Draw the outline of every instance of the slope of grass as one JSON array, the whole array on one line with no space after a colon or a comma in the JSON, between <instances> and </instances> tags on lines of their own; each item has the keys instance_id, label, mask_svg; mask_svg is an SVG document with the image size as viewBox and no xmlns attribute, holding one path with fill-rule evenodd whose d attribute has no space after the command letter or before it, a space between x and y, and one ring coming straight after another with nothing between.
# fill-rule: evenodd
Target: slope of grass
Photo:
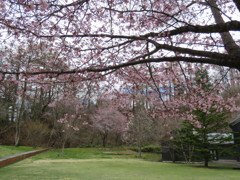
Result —
<instances>
[{"instance_id":1,"label":"slope of grass","mask_svg":"<svg viewBox=\"0 0 240 180\"><path fill-rule=\"evenodd\" d=\"M36 148L25 146L17 146L19 147L12 146L0 145L0 158L1 158L12 155L21 153L25 152L30 151L41 149L43 148Z\"/></svg>"}]
</instances>

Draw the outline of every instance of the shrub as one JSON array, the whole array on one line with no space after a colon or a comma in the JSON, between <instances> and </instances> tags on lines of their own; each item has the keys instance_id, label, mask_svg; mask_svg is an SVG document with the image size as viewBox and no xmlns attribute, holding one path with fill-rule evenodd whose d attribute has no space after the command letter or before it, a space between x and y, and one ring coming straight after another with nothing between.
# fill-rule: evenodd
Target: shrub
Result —
<instances>
[{"instance_id":1,"label":"shrub","mask_svg":"<svg viewBox=\"0 0 240 180\"><path fill-rule=\"evenodd\" d=\"M150 145L142 147L142 152L157 153L161 153L161 148L159 146L153 145ZM130 147L129 149L133 151L134 151L138 152L139 150L139 148L137 147Z\"/></svg>"},{"instance_id":2,"label":"shrub","mask_svg":"<svg viewBox=\"0 0 240 180\"><path fill-rule=\"evenodd\" d=\"M50 130L46 124L42 123L39 121L29 121L31 122L27 122L22 129L23 133L23 137L21 141L22 144L31 146L35 147L42 146L47 146L50 133L51 130Z\"/></svg>"},{"instance_id":3,"label":"shrub","mask_svg":"<svg viewBox=\"0 0 240 180\"><path fill-rule=\"evenodd\" d=\"M150 146L145 146L142 148L142 152L158 153L161 153L161 150L159 146L153 145L148 145Z\"/></svg>"}]
</instances>

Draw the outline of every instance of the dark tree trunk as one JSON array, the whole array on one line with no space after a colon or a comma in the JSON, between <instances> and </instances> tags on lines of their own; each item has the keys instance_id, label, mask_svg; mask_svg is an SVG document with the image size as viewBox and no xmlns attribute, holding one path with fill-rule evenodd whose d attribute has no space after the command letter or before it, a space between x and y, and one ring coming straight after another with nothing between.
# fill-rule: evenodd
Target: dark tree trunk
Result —
<instances>
[{"instance_id":1,"label":"dark tree trunk","mask_svg":"<svg viewBox=\"0 0 240 180\"><path fill-rule=\"evenodd\" d=\"M209 158L208 155L205 155L204 158L204 166L207 167L208 167L209 162Z\"/></svg>"},{"instance_id":2,"label":"dark tree trunk","mask_svg":"<svg viewBox=\"0 0 240 180\"><path fill-rule=\"evenodd\" d=\"M116 146L122 145L121 144L121 133L117 133L116 135L115 142Z\"/></svg>"},{"instance_id":3,"label":"dark tree trunk","mask_svg":"<svg viewBox=\"0 0 240 180\"><path fill-rule=\"evenodd\" d=\"M103 133L102 134L102 143L103 147L106 147L108 134L107 132Z\"/></svg>"}]
</instances>

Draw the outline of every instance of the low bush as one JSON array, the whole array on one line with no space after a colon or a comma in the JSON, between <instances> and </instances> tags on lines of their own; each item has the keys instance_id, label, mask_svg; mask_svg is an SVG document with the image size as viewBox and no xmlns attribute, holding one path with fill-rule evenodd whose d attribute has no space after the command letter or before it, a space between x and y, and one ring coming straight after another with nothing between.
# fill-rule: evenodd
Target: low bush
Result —
<instances>
[{"instance_id":1,"label":"low bush","mask_svg":"<svg viewBox=\"0 0 240 180\"><path fill-rule=\"evenodd\" d=\"M161 148L159 146L153 145L147 145L149 146L145 146L141 148L142 153L143 152L156 153L161 153ZM139 150L139 148L137 147L130 147L129 149L133 151L134 151L138 152Z\"/></svg>"},{"instance_id":2,"label":"low bush","mask_svg":"<svg viewBox=\"0 0 240 180\"><path fill-rule=\"evenodd\" d=\"M148 145L150 146L145 146L142 148L142 152L158 153L161 153L161 150L159 146L153 145Z\"/></svg>"}]
</instances>

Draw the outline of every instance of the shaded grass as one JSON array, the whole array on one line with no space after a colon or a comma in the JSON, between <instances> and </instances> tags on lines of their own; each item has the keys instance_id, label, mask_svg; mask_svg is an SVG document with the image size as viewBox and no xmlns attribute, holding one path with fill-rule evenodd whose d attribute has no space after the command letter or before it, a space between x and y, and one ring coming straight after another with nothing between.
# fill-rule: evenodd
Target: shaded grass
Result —
<instances>
[{"instance_id":1,"label":"shaded grass","mask_svg":"<svg viewBox=\"0 0 240 180\"><path fill-rule=\"evenodd\" d=\"M38 147L36 148L25 146L20 146L16 147L14 146L0 145L0 158L1 158L12 155L21 153L25 152L30 151L41 149L43 149Z\"/></svg>"},{"instance_id":2,"label":"shaded grass","mask_svg":"<svg viewBox=\"0 0 240 180\"><path fill-rule=\"evenodd\" d=\"M64 152L64 156L61 156L61 149L52 149L44 153L42 153L36 156L32 157L34 160L45 159L127 159L138 158L138 154L136 152L129 150L125 149L121 149L101 148L66 148ZM160 154L148 153L143 153L142 155L142 159L154 161L159 161L161 160L161 156ZM105 152L109 152L121 154L122 155L106 154L107 153Z\"/></svg>"}]
</instances>

